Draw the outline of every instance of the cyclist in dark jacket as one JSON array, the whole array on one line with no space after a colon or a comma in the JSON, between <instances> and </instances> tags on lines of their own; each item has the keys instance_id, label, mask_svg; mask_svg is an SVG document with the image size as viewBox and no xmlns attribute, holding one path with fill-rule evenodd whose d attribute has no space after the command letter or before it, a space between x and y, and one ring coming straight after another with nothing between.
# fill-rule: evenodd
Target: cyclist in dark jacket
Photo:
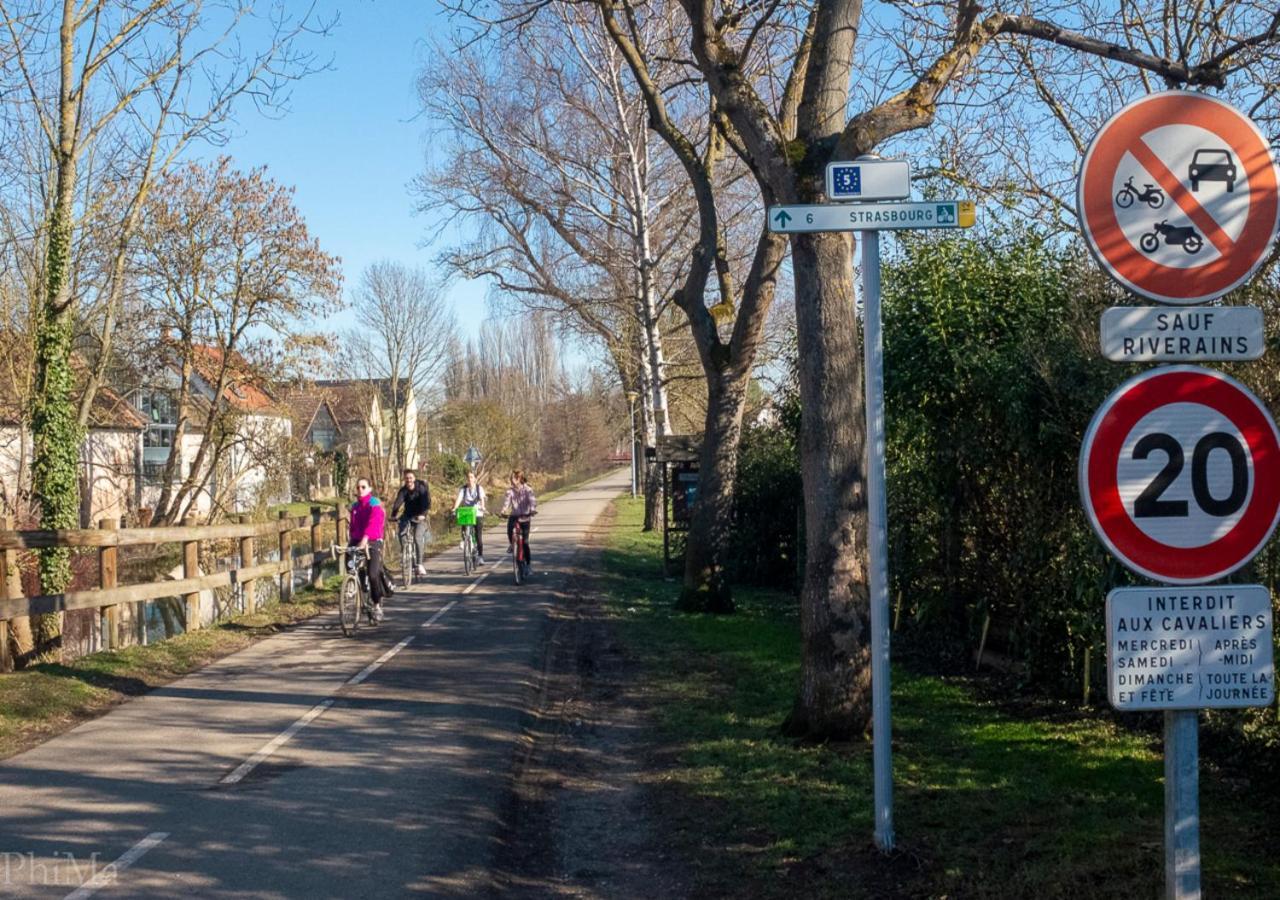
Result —
<instances>
[{"instance_id":1,"label":"cyclist in dark jacket","mask_svg":"<svg viewBox=\"0 0 1280 900\"><path fill-rule=\"evenodd\" d=\"M398 530L402 553L406 545L410 532L417 550L418 565L417 575L426 575L423 559L428 530L427 517L431 504L430 492L426 482L417 480L415 471L410 468L403 471L404 481L393 502L391 513L392 518L398 518Z\"/></svg>"}]
</instances>

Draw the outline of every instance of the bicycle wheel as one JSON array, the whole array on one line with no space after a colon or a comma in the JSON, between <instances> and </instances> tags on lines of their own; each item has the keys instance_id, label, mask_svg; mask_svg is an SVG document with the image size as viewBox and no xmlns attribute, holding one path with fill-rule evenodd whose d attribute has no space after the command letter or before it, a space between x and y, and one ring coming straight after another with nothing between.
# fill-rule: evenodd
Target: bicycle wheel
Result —
<instances>
[{"instance_id":1,"label":"bicycle wheel","mask_svg":"<svg viewBox=\"0 0 1280 900\"><path fill-rule=\"evenodd\" d=\"M512 554L514 579L516 585L522 585L524 578L523 553L521 547L521 540L518 528L515 535L515 547Z\"/></svg>"},{"instance_id":2,"label":"bicycle wheel","mask_svg":"<svg viewBox=\"0 0 1280 900\"><path fill-rule=\"evenodd\" d=\"M1123 208L1128 208L1134 203L1134 197L1131 191L1126 188L1120 190L1115 197L1115 202L1118 207Z\"/></svg>"},{"instance_id":3,"label":"bicycle wheel","mask_svg":"<svg viewBox=\"0 0 1280 900\"><path fill-rule=\"evenodd\" d=\"M412 585L414 569L413 550L417 546L410 531L407 541L402 538L400 544L400 563L401 587L407 589Z\"/></svg>"},{"instance_id":4,"label":"bicycle wheel","mask_svg":"<svg viewBox=\"0 0 1280 900\"><path fill-rule=\"evenodd\" d=\"M463 544L464 574L469 576L473 568L472 545L472 537L470 528L464 526L463 531Z\"/></svg>"},{"instance_id":5,"label":"bicycle wheel","mask_svg":"<svg viewBox=\"0 0 1280 900\"><path fill-rule=\"evenodd\" d=\"M348 575L343 578L339 592L339 603L340 625L344 635L349 636L353 635L357 628L361 605L360 591L357 579L354 575Z\"/></svg>"}]
</instances>

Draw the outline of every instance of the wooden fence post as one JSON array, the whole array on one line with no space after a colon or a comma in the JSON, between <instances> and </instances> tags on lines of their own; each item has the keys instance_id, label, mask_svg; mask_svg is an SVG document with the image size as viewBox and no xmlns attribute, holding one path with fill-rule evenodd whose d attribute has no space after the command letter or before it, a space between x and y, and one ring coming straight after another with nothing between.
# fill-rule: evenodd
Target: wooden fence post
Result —
<instances>
[{"instance_id":1,"label":"wooden fence post","mask_svg":"<svg viewBox=\"0 0 1280 900\"><path fill-rule=\"evenodd\" d=\"M335 532L338 546L347 546L349 538L349 522L340 504L335 510ZM338 570L340 575L345 575L347 571L346 564L346 551L338 554Z\"/></svg>"},{"instance_id":2,"label":"wooden fence post","mask_svg":"<svg viewBox=\"0 0 1280 900\"><path fill-rule=\"evenodd\" d=\"M199 576L199 540L188 540L182 542L183 550L183 568L184 578L194 578ZM191 632L200 628L200 593L196 592L184 594L186 617L185 631ZM184 518L180 524L184 527L193 527L190 519Z\"/></svg>"},{"instance_id":3,"label":"wooden fence post","mask_svg":"<svg viewBox=\"0 0 1280 900\"><path fill-rule=\"evenodd\" d=\"M310 546L313 559L312 572L312 588L318 590L323 588L322 563L320 556L320 549L322 540L321 531L322 511L319 506L311 506L312 522L310 532Z\"/></svg>"},{"instance_id":4,"label":"wooden fence post","mask_svg":"<svg viewBox=\"0 0 1280 900\"><path fill-rule=\"evenodd\" d=\"M103 590L116 587L118 583L118 548L114 546L105 546L99 549L99 587ZM119 645L119 638L117 633L119 616L119 606L115 604L99 608L102 650L114 650ZM119 525L118 519L104 518L97 523L100 530L118 530Z\"/></svg>"},{"instance_id":5,"label":"wooden fence post","mask_svg":"<svg viewBox=\"0 0 1280 900\"><path fill-rule=\"evenodd\" d=\"M255 564L255 539L253 535L239 538L240 568L247 568ZM251 578L240 582L243 602L243 612L248 615L256 611L255 581ZM238 517L239 524L251 524L251 517L247 515L242 515Z\"/></svg>"},{"instance_id":6,"label":"wooden fence post","mask_svg":"<svg viewBox=\"0 0 1280 900\"><path fill-rule=\"evenodd\" d=\"M292 598L292 555L291 532L286 521L288 514L282 509L279 513L279 554L281 563L286 564L287 568L283 569L280 575L280 602L289 602Z\"/></svg>"},{"instance_id":7,"label":"wooden fence post","mask_svg":"<svg viewBox=\"0 0 1280 900\"><path fill-rule=\"evenodd\" d=\"M16 560L16 551L5 550L0 553L0 598L8 599L20 596L21 592ZM13 661L10 649L9 620L0 620L0 671L9 672L13 670ZM0 517L0 531L7 531L12 529L12 520L7 517ZM14 590L15 584L19 590Z\"/></svg>"}]
</instances>

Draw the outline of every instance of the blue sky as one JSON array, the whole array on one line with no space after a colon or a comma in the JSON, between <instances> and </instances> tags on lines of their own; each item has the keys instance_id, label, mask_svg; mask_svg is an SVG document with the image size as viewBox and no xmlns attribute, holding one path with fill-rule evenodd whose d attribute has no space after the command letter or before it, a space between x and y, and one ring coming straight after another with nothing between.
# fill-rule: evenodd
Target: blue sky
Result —
<instances>
[{"instance_id":1,"label":"blue sky","mask_svg":"<svg viewBox=\"0 0 1280 900\"><path fill-rule=\"evenodd\" d=\"M419 117L415 79L423 59L427 35L442 34L448 25L434 0L318 0L317 8L324 19L339 14L339 21L329 38L312 40L312 46L322 57L332 56L332 67L294 84L289 112L279 120L262 116L249 105L240 108L238 132L226 147L197 150L200 155L230 154L241 169L265 165L273 179L296 188L296 202L323 249L342 257L346 288L353 287L367 263L386 258L431 269L436 248L421 246L433 219L416 213L408 184L422 169L427 121ZM485 311L485 285L474 282L450 284L448 296L465 334L474 334ZM288 8L303 7L303 0L288 0ZM351 321L347 311L341 324Z\"/></svg>"}]
</instances>

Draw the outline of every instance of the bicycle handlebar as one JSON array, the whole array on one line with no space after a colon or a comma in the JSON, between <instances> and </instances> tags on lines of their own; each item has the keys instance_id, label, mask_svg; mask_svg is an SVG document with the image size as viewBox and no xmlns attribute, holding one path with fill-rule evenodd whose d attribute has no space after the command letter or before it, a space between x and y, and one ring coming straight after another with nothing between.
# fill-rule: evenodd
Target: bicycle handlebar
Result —
<instances>
[{"instance_id":1,"label":"bicycle handlebar","mask_svg":"<svg viewBox=\"0 0 1280 900\"><path fill-rule=\"evenodd\" d=\"M369 556L369 551L367 547L336 545L331 545L332 554L336 557L337 553L361 553L366 556Z\"/></svg>"}]
</instances>

